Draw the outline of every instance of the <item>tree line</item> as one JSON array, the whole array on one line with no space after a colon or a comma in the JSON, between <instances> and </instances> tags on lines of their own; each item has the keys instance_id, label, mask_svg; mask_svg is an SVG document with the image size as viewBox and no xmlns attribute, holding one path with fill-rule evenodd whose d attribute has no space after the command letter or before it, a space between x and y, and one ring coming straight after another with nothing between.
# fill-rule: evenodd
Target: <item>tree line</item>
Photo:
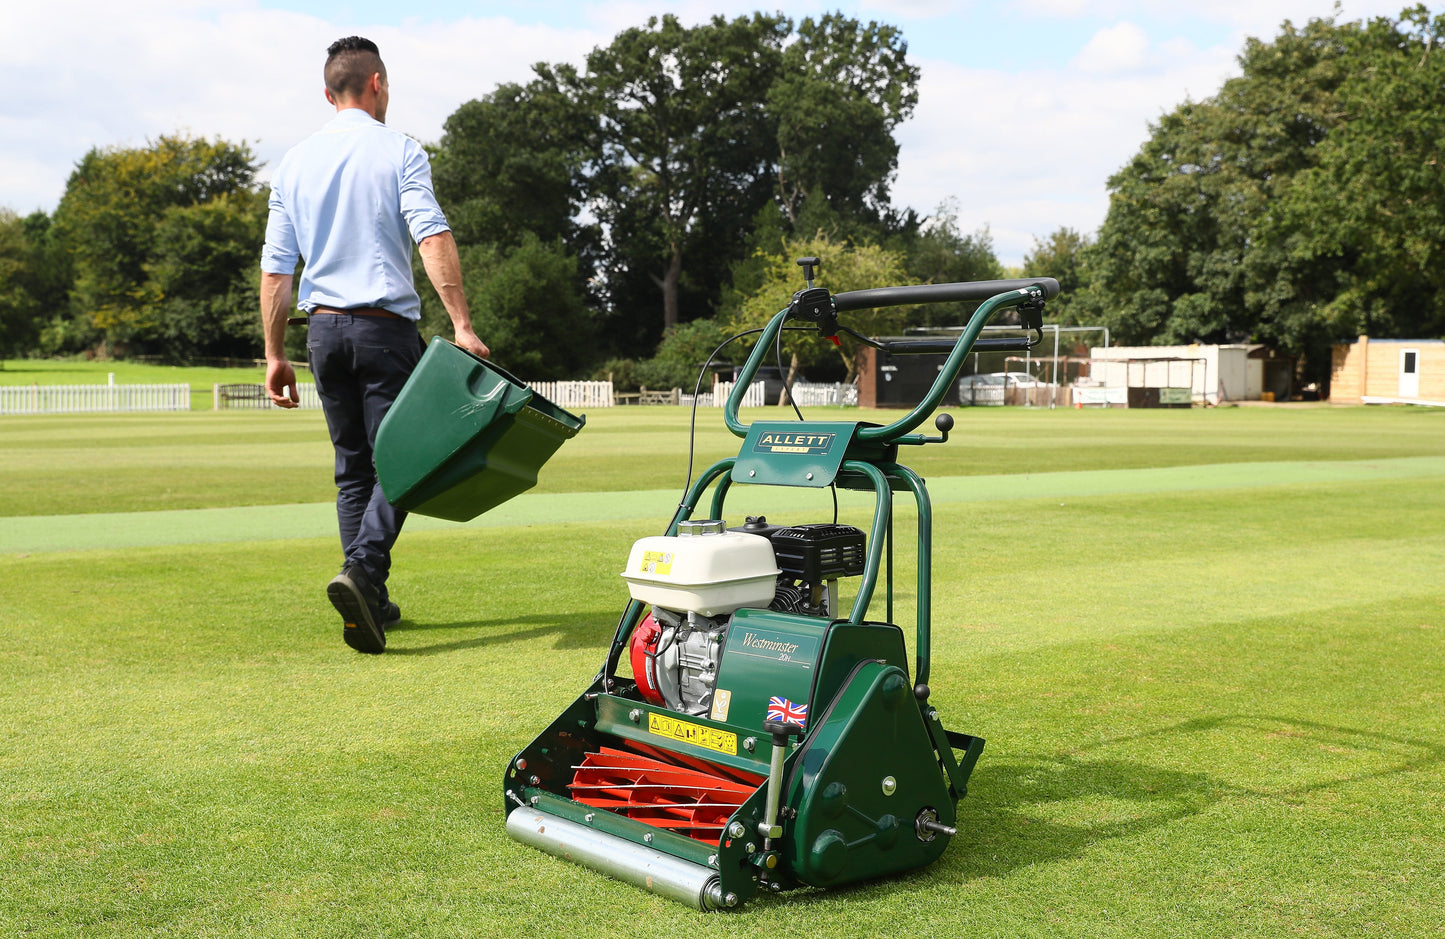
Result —
<instances>
[{"instance_id":1,"label":"tree line","mask_svg":"<svg viewBox=\"0 0 1445 939\"><path fill-rule=\"evenodd\" d=\"M1394 338L1436 338L1445 334L1445 55L1445 19L1415 5L1397 17L1340 23L1325 17L1298 27L1286 22L1272 42L1249 39L1237 60L1241 71L1209 99L1181 104L1151 127L1151 137L1109 182L1110 210L1096 238L1062 230L1038 246L1026 264L1056 270L1069 291L1056 307L1072 320L1108 325L1121 343L1262 342L1298 358L1297 376L1304 381L1328 381L1331 344L1363 334Z\"/></svg>"},{"instance_id":2,"label":"tree line","mask_svg":"<svg viewBox=\"0 0 1445 939\"><path fill-rule=\"evenodd\" d=\"M1098 233L1085 235L1063 227L1038 241L1020 271L1004 272L986 229L965 234L947 202L927 217L891 204L898 153L894 132L916 107L919 74L896 27L833 14L798 21L761 13L685 26L669 15L622 32L577 65L538 63L526 84L505 84L455 110L431 151L437 193L456 233L477 328L512 370L537 379L609 372L622 383L668 386L687 382L716 343L779 308L802 280L791 258L811 253L825 257L820 283L838 290L889 283L987 279L1015 272L1058 277L1066 291L1050 308L1056 322L1109 326L1118 341L1141 344L1260 341L1297 357L1305 381L1327 377L1330 344L1357 334L1431 336L1444 332L1440 149L1445 136L1441 43L1445 20L1415 6L1393 18L1284 24L1273 41L1249 39L1239 57L1240 74L1203 102L1185 102L1160 119L1135 157L1108 181L1111 208ZM0 353L13 356L76 353L249 357L260 353L256 268L267 202L256 157L246 145L175 136L137 148L94 148L79 162L53 215L0 212ZM798 343L791 364L842 377L852 372L854 348ZM864 331L880 332L956 319L955 311L915 308L880 312ZM445 312L423 291L423 328L444 332Z\"/></svg>"}]
</instances>

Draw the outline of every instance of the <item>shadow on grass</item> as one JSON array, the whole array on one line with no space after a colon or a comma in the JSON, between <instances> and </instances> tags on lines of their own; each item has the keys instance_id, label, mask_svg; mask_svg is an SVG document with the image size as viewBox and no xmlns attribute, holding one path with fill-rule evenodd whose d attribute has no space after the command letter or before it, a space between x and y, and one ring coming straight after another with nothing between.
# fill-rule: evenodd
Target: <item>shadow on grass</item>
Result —
<instances>
[{"instance_id":1,"label":"shadow on grass","mask_svg":"<svg viewBox=\"0 0 1445 939\"><path fill-rule=\"evenodd\" d=\"M488 630L485 634L422 646L410 647L389 642L386 655L432 655L548 637L556 637L555 647L561 649L603 649L609 645L615 630L616 616L607 612L586 612L561 615L546 614L444 623L417 624L407 620L388 631L388 636L407 642L405 635L424 631L443 630L462 632Z\"/></svg>"},{"instance_id":2,"label":"shadow on grass","mask_svg":"<svg viewBox=\"0 0 1445 939\"><path fill-rule=\"evenodd\" d=\"M931 901L952 882L1002 876L1041 864L1078 858L1100 843L1131 838L1197 815L1225 800L1265 799L1296 800L1308 794L1445 765L1445 745L1275 715L1226 715L1192 720L1051 755L1028 756L991 762L986 749L965 801L960 804L959 835L939 863L892 879L866 882L825 890L808 888L777 897L760 895L753 903L808 903L854 893L860 900L914 892ZM1177 746L1207 762L1211 749L1199 746L1201 735L1222 734L1235 738L1254 733L1254 739L1299 743L1357 754L1352 770L1331 769L1300 779L1284 747L1279 749L1275 776L1292 780L1283 786L1253 785L1229 780L1202 770L1185 772L1161 768L1142 761L1093 755L1116 746L1162 756Z\"/></svg>"}]
</instances>

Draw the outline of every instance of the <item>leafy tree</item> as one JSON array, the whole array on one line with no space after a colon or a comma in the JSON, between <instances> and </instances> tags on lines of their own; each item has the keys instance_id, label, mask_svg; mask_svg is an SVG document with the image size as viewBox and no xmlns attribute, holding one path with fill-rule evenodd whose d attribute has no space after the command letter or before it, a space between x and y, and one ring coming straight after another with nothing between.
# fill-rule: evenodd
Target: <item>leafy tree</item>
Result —
<instances>
[{"instance_id":1,"label":"leafy tree","mask_svg":"<svg viewBox=\"0 0 1445 939\"><path fill-rule=\"evenodd\" d=\"M1084 286L1088 277L1087 250L1093 243L1090 238L1069 227L1061 227L1042 241L1035 239L1035 246L1023 259L1022 276L1042 276L1055 278L1060 284L1060 295L1049 302L1050 318L1062 324L1066 311L1072 315L1074 300Z\"/></svg>"},{"instance_id":2,"label":"leafy tree","mask_svg":"<svg viewBox=\"0 0 1445 939\"><path fill-rule=\"evenodd\" d=\"M38 314L37 305L28 290L32 249L19 217L7 209L0 209L0 357L24 345L35 330L34 324Z\"/></svg>"},{"instance_id":3,"label":"leafy tree","mask_svg":"<svg viewBox=\"0 0 1445 939\"><path fill-rule=\"evenodd\" d=\"M930 218L909 226L886 240L885 245L905 257L907 282L916 284L965 282L1001 278L1004 272L994 252L992 237L986 226L971 234L961 232L958 225L956 200L949 199L941 203ZM915 308L912 322L917 325L956 325L962 308L955 304L927 304Z\"/></svg>"},{"instance_id":4,"label":"leafy tree","mask_svg":"<svg viewBox=\"0 0 1445 939\"><path fill-rule=\"evenodd\" d=\"M8 209L0 208L0 356L25 354L38 350L43 329L64 303L69 280L69 272L65 254L56 244L48 215L38 211L22 219Z\"/></svg>"},{"instance_id":5,"label":"leafy tree","mask_svg":"<svg viewBox=\"0 0 1445 939\"><path fill-rule=\"evenodd\" d=\"M1439 248L1442 228L1438 213L1445 182L1439 167L1442 19L1417 6L1395 20L1343 23L1316 18L1300 29L1287 22L1272 42L1249 39L1239 58L1241 73L1205 102L1187 102L1160 120L1134 160L1110 180L1110 210L1095 246L1083 253L1091 279L1078 298L1079 308L1105 324L1124 342L1269 341L1302 358L1306 379L1327 375L1329 343L1369 327L1408 334L1441 329Z\"/></svg>"},{"instance_id":6,"label":"leafy tree","mask_svg":"<svg viewBox=\"0 0 1445 939\"><path fill-rule=\"evenodd\" d=\"M699 374L711 355L731 334L722 323L710 318L702 318L678 325L666 333L654 358L637 364L636 379L640 386L659 388L679 387L689 394L697 385ZM703 377L703 391L709 390L709 378Z\"/></svg>"},{"instance_id":7,"label":"leafy tree","mask_svg":"<svg viewBox=\"0 0 1445 939\"><path fill-rule=\"evenodd\" d=\"M439 201L443 204L457 241L460 245L494 243L509 247L519 245L528 231L545 243L562 237L575 245L583 230L574 220L584 204L583 169L590 144L586 115L578 113L577 103L562 93L553 81L539 78L527 85L504 84L481 99L465 103L447 119L443 137L433 153L433 181Z\"/></svg>"},{"instance_id":8,"label":"leafy tree","mask_svg":"<svg viewBox=\"0 0 1445 939\"><path fill-rule=\"evenodd\" d=\"M577 286L576 260L558 240L549 243L525 232L519 245L507 249L497 244L469 245L460 249L465 289L477 333L492 347L497 361L524 380L546 380L575 377L589 360L596 341L593 325ZM449 320L439 300L432 291L422 291L423 314L421 326L424 333L450 335Z\"/></svg>"},{"instance_id":9,"label":"leafy tree","mask_svg":"<svg viewBox=\"0 0 1445 939\"><path fill-rule=\"evenodd\" d=\"M1313 162L1294 176L1276 208L1259 222L1259 232L1272 250L1267 257L1249 256L1248 303L1259 310L1262 335L1328 362L1328 342L1362 333L1399 337L1445 335L1445 169L1441 165L1445 133L1445 59L1439 48L1445 39L1445 14L1431 19L1423 6L1402 12L1399 23L1377 18L1364 25L1352 42L1352 58L1365 68L1353 68L1339 87L1333 103L1340 120L1313 149Z\"/></svg>"},{"instance_id":10,"label":"leafy tree","mask_svg":"<svg viewBox=\"0 0 1445 939\"><path fill-rule=\"evenodd\" d=\"M918 71L906 60L906 46L896 28L829 15L799 25L781 15L755 15L685 27L673 16L654 18L594 50L582 68L539 63L532 83L504 86L455 112L434 158L438 191L463 243L514 245L524 229L547 241L559 235L579 261L579 275L599 306L610 350L633 355L652 349L665 328L686 320L715 314L731 289L730 305L756 283L758 268L749 260L761 244L773 251L782 235L820 230L875 240L898 226L887 199L898 150L891 133L915 106Z\"/></svg>"},{"instance_id":11,"label":"leafy tree","mask_svg":"<svg viewBox=\"0 0 1445 939\"><path fill-rule=\"evenodd\" d=\"M225 193L205 202L169 207L155 226L150 260L143 266L147 277L143 291L146 309L156 314L150 340L160 352L177 361L193 356L254 357L262 347L256 260L265 232L268 198L260 191Z\"/></svg>"},{"instance_id":12,"label":"leafy tree","mask_svg":"<svg viewBox=\"0 0 1445 939\"><path fill-rule=\"evenodd\" d=\"M824 199L841 216L879 222L889 211L889 188L897 166L898 146L891 133L911 115L917 102L918 68L907 61L907 45L897 27L870 22L866 26L839 13L828 13L816 21L806 17L797 27L797 38L786 46L777 80L768 88L767 107L777 122L777 177L779 201L788 219L796 225L800 206L807 200Z\"/></svg>"},{"instance_id":13,"label":"leafy tree","mask_svg":"<svg viewBox=\"0 0 1445 939\"><path fill-rule=\"evenodd\" d=\"M629 262L645 270L662 295L664 328L679 322L679 293L685 249L705 229L732 220L747 222L767 198L770 187L772 120L764 105L790 23L784 17L756 14L729 21L720 16L699 27L685 28L671 14L619 33L608 47L595 49L587 58L585 75L567 67L540 70L544 78L552 76L597 118L597 172L589 182L591 204L615 241L638 249L626 255Z\"/></svg>"},{"instance_id":14,"label":"leafy tree","mask_svg":"<svg viewBox=\"0 0 1445 939\"><path fill-rule=\"evenodd\" d=\"M835 293L905 283L906 277L903 256L873 244L851 245L820 234L811 238L787 241L781 254L770 256L763 285L742 303L728 325L733 332L765 325L775 313L789 305L793 294L804 286L801 269L796 265L796 257L815 256L822 260L815 283ZM836 345L812 332L783 332L782 353L790 358L789 373L795 375L800 367L838 358L846 370L845 382L857 375L859 343L844 335ZM907 306L848 312L843 324L868 337L899 332L910 320L913 311Z\"/></svg>"},{"instance_id":15,"label":"leafy tree","mask_svg":"<svg viewBox=\"0 0 1445 939\"><path fill-rule=\"evenodd\" d=\"M256 160L248 147L223 141L163 136L145 148L92 149L83 157L70 177L54 218L57 235L72 259L75 274L71 292L71 314L99 330L108 345L155 342L164 330L163 289L150 282L149 268L165 263L157 253L156 234L170 210L202 205L221 198L248 195L255 190ZM257 241L250 248L254 260Z\"/></svg>"}]
</instances>

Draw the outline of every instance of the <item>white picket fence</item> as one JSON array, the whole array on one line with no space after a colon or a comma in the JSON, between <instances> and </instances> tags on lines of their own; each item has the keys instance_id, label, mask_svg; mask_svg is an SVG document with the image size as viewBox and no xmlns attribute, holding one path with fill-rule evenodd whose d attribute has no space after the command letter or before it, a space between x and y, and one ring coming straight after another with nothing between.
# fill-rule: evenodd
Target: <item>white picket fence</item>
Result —
<instances>
[{"instance_id":1,"label":"white picket fence","mask_svg":"<svg viewBox=\"0 0 1445 939\"><path fill-rule=\"evenodd\" d=\"M723 407L735 386L733 382L717 382L712 392L705 392L698 395L696 401L698 407ZM765 386L763 382L754 382L745 393L740 405L744 407L758 407L766 404L765 393ZM682 393L678 402L683 406L691 407L694 402L694 396Z\"/></svg>"},{"instance_id":2,"label":"white picket fence","mask_svg":"<svg viewBox=\"0 0 1445 939\"><path fill-rule=\"evenodd\" d=\"M184 383L145 385L138 384L74 385L44 386L37 385L0 387L0 415L110 413L190 411L190 386Z\"/></svg>"},{"instance_id":3,"label":"white picket fence","mask_svg":"<svg viewBox=\"0 0 1445 939\"><path fill-rule=\"evenodd\" d=\"M803 383L799 382L792 385L792 397L799 406L858 406L858 389L855 383Z\"/></svg>"},{"instance_id":4,"label":"white picket fence","mask_svg":"<svg viewBox=\"0 0 1445 939\"><path fill-rule=\"evenodd\" d=\"M186 383L157 385L122 384L0 387L0 415L190 411L190 387ZM607 381L529 382L529 387L558 406L568 409L614 407L613 383ZM261 384L251 383L213 384L213 410L274 408ZM800 406L856 406L857 385L796 383L793 387L795 399ZM701 394L697 401L699 407L722 407L733 388L733 382L719 382L713 392ZM764 382L754 382L741 401L743 407L759 407L773 402L766 401ZM301 409L319 409L321 405L314 383L298 383ZM679 404L692 406L692 395L679 395Z\"/></svg>"},{"instance_id":5,"label":"white picket fence","mask_svg":"<svg viewBox=\"0 0 1445 939\"><path fill-rule=\"evenodd\" d=\"M612 382L603 381L528 382L529 388L562 408L592 408L613 406ZM213 406L214 410L237 409L269 409L273 407L261 384L218 384L213 386ZM319 409L322 405L313 383L298 383L300 409Z\"/></svg>"},{"instance_id":6,"label":"white picket fence","mask_svg":"<svg viewBox=\"0 0 1445 939\"><path fill-rule=\"evenodd\" d=\"M558 381L554 382L529 382L527 387L558 406L564 408L583 408L612 407L614 403L613 385L611 381Z\"/></svg>"},{"instance_id":7,"label":"white picket fence","mask_svg":"<svg viewBox=\"0 0 1445 939\"><path fill-rule=\"evenodd\" d=\"M857 406L857 384L833 383L795 383L792 387L794 401L800 406ZM705 393L698 396L698 407L723 407L734 385L728 382L718 382L713 393ZM758 382L751 385L740 406L753 407L776 404L776 400L766 400L764 383ZM681 404L688 406L692 404L692 395L682 395Z\"/></svg>"}]
</instances>

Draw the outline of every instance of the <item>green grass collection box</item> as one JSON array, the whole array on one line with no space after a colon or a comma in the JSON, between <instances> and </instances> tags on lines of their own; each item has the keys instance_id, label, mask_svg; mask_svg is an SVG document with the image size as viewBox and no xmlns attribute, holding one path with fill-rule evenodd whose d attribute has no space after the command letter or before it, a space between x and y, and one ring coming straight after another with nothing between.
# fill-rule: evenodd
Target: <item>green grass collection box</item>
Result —
<instances>
[{"instance_id":1,"label":"green grass collection box","mask_svg":"<svg viewBox=\"0 0 1445 939\"><path fill-rule=\"evenodd\" d=\"M468 521L536 485L538 470L566 440L576 435L586 421L553 404L507 372L436 336L380 426L375 447L375 465L383 491L390 503L409 512L456 521Z\"/></svg>"}]
</instances>

